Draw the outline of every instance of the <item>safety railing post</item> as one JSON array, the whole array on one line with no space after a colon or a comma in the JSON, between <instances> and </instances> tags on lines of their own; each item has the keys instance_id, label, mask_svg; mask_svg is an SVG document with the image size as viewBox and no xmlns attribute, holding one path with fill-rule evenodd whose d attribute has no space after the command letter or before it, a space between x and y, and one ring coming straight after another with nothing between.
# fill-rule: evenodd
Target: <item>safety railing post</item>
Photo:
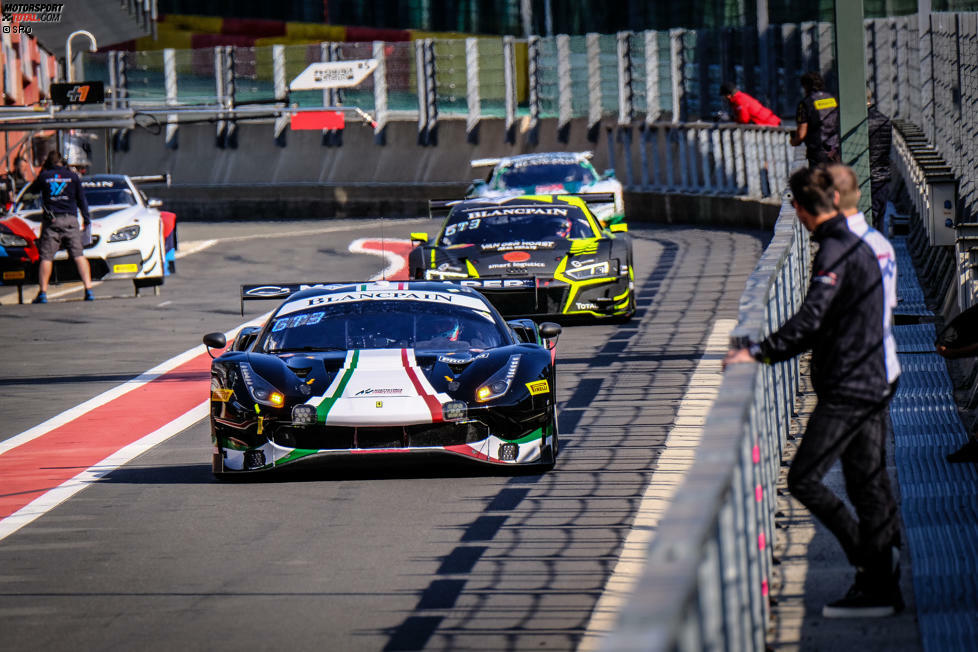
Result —
<instances>
[{"instance_id":1,"label":"safety railing post","mask_svg":"<svg viewBox=\"0 0 978 652\"><path fill-rule=\"evenodd\" d=\"M657 32L653 30L646 30L644 35L645 80L646 88L646 124L650 125L660 118L659 65L659 57Z\"/></svg>"},{"instance_id":2,"label":"safety railing post","mask_svg":"<svg viewBox=\"0 0 978 652\"><path fill-rule=\"evenodd\" d=\"M722 140L722 130L718 128L710 128L711 153L710 160L712 168L709 172L712 174L713 188L715 192L722 192L726 189L724 150Z\"/></svg>"},{"instance_id":3,"label":"safety railing post","mask_svg":"<svg viewBox=\"0 0 978 652\"><path fill-rule=\"evenodd\" d=\"M121 51L116 52L115 66L116 72L116 86L117 96L115 105L117 109L125 109L129 107L128 53ZM113 141L113 149L117 151L129 151L129 138L130 130L126 129L120 129L114 131L112 135Z\"/></svg>"},{"instance_id":4,"label":"safety railing post","mask_svg":"<svg viewBox=\"0 0 978 652\"><path fill-rule=\"evenodd\" d=\"M684 90L685 86L684 79L683 62L684 50L683 45L685 30L676 28L669 31L670 49L670 80L672 99L672 110L671 122L677 123L685 120L684 108L685 104Z\"/></svg>"},{"instance_id":5,"label":"safety railing post","mask_svg":"<svg viewBox=\"0 0 978 652\"><path fill-rule=\"evenodd\" d=\"M223 54L224 46L213 46L213 53L214 74L215 86L215 96L219 107L225 107L225 85L226 77L224 67L226 63ZM218 111L215 127L215 142L218 148L223 148L226 144L225 138L226 126L226 114L221 110Z\"/></svg>"},{"instance_id":6,"label":"safety railing post","mask_svg":"<svg viewBox=\"0 0 978 652\"><path fill-rule=\"evenodd\" d=\"M418 103L419 109L418 136L418 144L424 146L437 145L437 98L436 75L432 39L420 39L415 41L415 53Z\"/></svg>"},{"instance_id":7,"label":"safety railing post","mask_svg":"<svg viewBox=\"0 0 978 652\"><path fill-rule=\"evenodd\" d=\"M503 73L505 92L505 142L513 145L516 141L517 96L516 81L515 46L515 39L511 36L503 36Z\"/></svg>"},{"instance_id":8,"label":"safety railing post","mask_svg":"<svg viewBox=\"0 0 978 652\"><path fill-rule=\"evenodd\" d=\"M573 114L570 51L570 37L564 33L556 36L557 52L558 98L558 131L557 138L559 142L567 143L569 139L569 131Z\"/></svg>"},{"instance_id":9,"label":"safety railing post","mask_svg":"<svg viewBox=\"0 0 978 652\"><path fill-rule=\"evenodd\" d=\"M586 49L588 89L588 106L587 137L590 142L597 142L599 128L602 116L602 96L600 62L600 35L596 33L587 33L586 38Z\"/></svg>"},{"instance_id":10,"label":"safety railing post","mask_svg":"<svg viewBox=\"0 0 978 652\"><path fill-rule=\"evenodd\" d=\"M724 173L725 177L724 188L725 193L730 194L737 194L736 165L736 154L734 150L734 130L726 128L722 129L723 151Z\"/></svg>"},{"instance_id":11,"label":"safety railing post","mask_svg":"<svg viewBox=\"0 0 978 652\"><path fill-rule=\"evenodd\" d=\"M624 152L623 160L625 165L625 186L634 186L634 174L631 147L632 141L631 126L634 119L634 105L633 64L631 46L632 32L617 32L616 39L617 71L618 83L618 140L623 144Z\"/></svg>"},{"instance_id":12,"label":"safety railing post","mask_svg":"<svg viewBox=\"0 0 978 652\"><path fill-rule=\"evenodd\" d=\"M437 146L437 130L439 117L437 99L437 74L434 41L434 39L425 39L425 73L427 80L427 98L429 122L427 144L433 146Z\"/></svg>"},{"instance_id":13,"label":"safety railing post","mask_svg":"<svg viewBox=\"0 0 978 652\"><path fill-rule=\"evenodd\" d=\"M619 104L618 123L619 127L630 127L634 118L634 97L631 44L632 33L627 31L616 33L618 80L618 96Z\"/></svg>"},{"instance_id":14,"label":"safety railing post","mask_svg":"<svg viewBox=\"0 0 978 652\"><path fill-rule=\"evenodd\" d=\"M466 133L467 142L471 144L478 144L478 131L481 118L480 77L478 38L465 38L466 64L466 98L467 102Z\"/></svg>"},{"instance_id":15,"label":"safety railing post","mask_svg":"<svg viewBox=\"0 0 978 652\"><path fill-rule=\"evenodd\" d=\"M373 73L374 85L374 139L376 144L381 145L385 144L386 127L388 118L388 95L387 72L386 45L384 41L373 41L372 48L372 56L377 62L377 67Z\"/></svg>"},{"instance_id":16,"label":"safety railing post","mask_svg":"<svg viewBox=\"0 0 978 652\"><path fill-rule=\"evenodd\" d=\"M288 88L286 82L285 49L284 45L277 44L272 46L274 95L278 107L286 107L288 100ZM289 114L284 113L275 118L273 132L275 143L283 148L286 144L286 128L289 124Z\"/></svg>"},{"instance_id":17,"label":"safety railing post","mask_svg":"<svg viewBox=\"0 0 978 652\"><path fill-rule=\"evenodd\" d=\"M665 160L664 163L666 186L665 190L669 192L677 190L676 179L676 162L679 157L680 146L679 129L674 124L663 128L663 151Z\"/></svg>"},{"instance_id":18,"label":"safety railing post","mask_svg":"<svg viewBox=\"0 0 978 652\"><path fill-rule=\"evenodd\" d=\"M641 180L641 187L646 190L650 189L650 172L647 147L651 137L653 127L647 123L640 127L638 140L640 160Z\"/></svg>"},{"instance_id":19,"label":"safety railing post","mask_svg":"<svg viewBox=\"0 0 978 652\"><path fill-rule=\"evenodd\" d=\"M761 196L760 187L760 167L759 163L760 155L758 141L757 132L753 130L744 130L743 134L745 143L745 161L747 192L747 196L753 198L757 198Z\"/></svg>"},{"instance_id":20,"label":"safety railing post","mask_svg":"<svg viewBox=\"0 0 978 652\"><path fill-rule=\"evenodd\" d=\"M164 63L164 80L167 106L175 106L178 104L177 93L177 78L175 57L175 53L174 49L166 48L163 53ZM179 119L175 113L169 113L166 118L165 141L167 147L171 149L176 149L178 145L177 137L178 129L177 120Z\"/></svg>"},{"instance_id":21,"label":"safety railing post","mask_svg":"<svg viewBox=\"0 0 978 652\"><path fill-rule=\"evenodd\" d=\"M540 36L529 36L528 41L528 84L529 120L527 140L532 146L539 143L540 91L539 59L540 55Z\"/></svg>"},{"instance_id":22,"label":"safety railing post","mask_svg":"<svg viewBox=\"0 0 978 652\"><path fill-rule=\"evenodd\" d=\"M701 182L698 187L701 191L711 194L715 191L711 171L711 142L710 138L712 129L708 127L695 127L698 138L698 152L700 159Z\"/></svg>"},{"instance_id":23,"label":"safety railing post","mask_svg":"<svg viewBox=\"0 0 978 652\"><path fill-rule=\"evenodd\" d=\"M320 45L320 61L325 62L340 61L340 47L338 43L322 42ZM329 88L323 90L323 106L328 107L342 106L343 102L343 95L340 89ZM328 147L341 146L343 130L337 130L323 129L321 136L321 144Z\"/></svg>"}]
</instances>

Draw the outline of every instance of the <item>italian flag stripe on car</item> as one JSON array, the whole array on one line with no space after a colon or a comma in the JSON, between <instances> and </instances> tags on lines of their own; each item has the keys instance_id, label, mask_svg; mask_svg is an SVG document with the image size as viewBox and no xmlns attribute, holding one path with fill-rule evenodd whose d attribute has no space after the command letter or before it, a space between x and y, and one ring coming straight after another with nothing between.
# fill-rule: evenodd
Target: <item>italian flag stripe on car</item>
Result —
<instances>
[{"instance_id":1,"label":"italian flag stripe on car","mask_svg":"<svg viewBox=\"0 0 978 652\"><path fill-rule=\"evenodd\" d=\"M407 349L401 349L401 361L408 375L411 380L418 395L422 397L431 413L432 421L436 423L444 421L443 416L442 404L434 394L426 389L417 372L417 368L413 365L409 359Z\"/></svg>"},{"instance_id":2,"label":"italian flag stripe on car","mask_svg":"<svg viewBox=\"0 0 978 652\"><path fill-rule=\"evenodd\" d=\"M330 410L339 398L341 397L355 370L359 359L359 349L348 353L345 372L333 384L329 389L332 390L328 397L324 398L319 404L317 408L317 422L324 423Z\"/></svg>"}]
</instances>

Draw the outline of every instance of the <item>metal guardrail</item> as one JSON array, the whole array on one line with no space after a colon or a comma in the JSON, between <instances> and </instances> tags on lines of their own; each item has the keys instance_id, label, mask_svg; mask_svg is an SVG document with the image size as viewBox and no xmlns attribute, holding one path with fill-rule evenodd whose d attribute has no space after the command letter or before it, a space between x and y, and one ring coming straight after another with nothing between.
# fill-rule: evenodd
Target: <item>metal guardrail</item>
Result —
<instances>
[{"instance_id":1,"label":"metal guardrail","mask_svg":"<svg viewBox=\"0 0 978 652\"><path fill-rule=\"evenodd\" d=\"M768 590L771 567L777 480L799 373L796 360L773 365L743 364L728 368L707 420L695 460L655 533L644 571L620 615L616 629L601 645L604 652L643 650L695 652L707 649L764 650L769 614ZM808 283L810 251L808 234L796 219L792 206L784 201L773 238L751 275L741 301L738 327L730 334L733 347L748 339L759 340L793 314L803 300Z\"/></svg>"},{"instance_id":2,"label":"metal guardrail","mask_svg":"<svg viewBox=\"0 0 978 652\"><path fill-rule=\"evenodd\" d=\"M645 126L633 141L632 130L619 130L618 137L625 154L625 169L618 174L624 185L630 189L657 192L712 195L734 195L758 198L770 196L777 191L773 188L790 174L794 151L789 142L790 129L726 123L693 122L689 123L656 122ZM638 173L631 167L633 147L638 149L639 161ZM612 153L609 160L616 160Z\"/></svg>"}]
</instances>

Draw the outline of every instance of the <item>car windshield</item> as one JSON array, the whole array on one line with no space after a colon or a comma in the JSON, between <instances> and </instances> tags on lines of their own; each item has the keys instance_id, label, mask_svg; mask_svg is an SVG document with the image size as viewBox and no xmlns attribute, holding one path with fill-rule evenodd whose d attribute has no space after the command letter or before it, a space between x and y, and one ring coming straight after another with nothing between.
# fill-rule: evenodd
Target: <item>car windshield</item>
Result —
<instances>
[{"instance_id":1,"label":"car windshield","mask_svg":"<svg viewBox=\"0 0 978 652\"><path fill-rule=\"evenodd\" d=\"M569 204L552 205L546 204L457 207L451 211L438 243L443 246L460 245L474 245L498 242L509 242L514 240L537 241L591 238L595 235L588 218L580 208Z\"/></svg>"},{"instance_id":2,"label":"car windshield","mask_svg":"<svg viewBox=\"0 0 978 652\"><path fill-rule=\"evenodd\" d=\"M521 188L551 184L578 183L588 184L595 182L595 177L590 166L582 162L539 162L520 164L519 162L501 169L498 174L498 188Z\"/></svg>"},{"instance_id":3,"label":"car windshield","mask_svg":"<svg viewBox=\"0 0 978 652\"><path fill-rule=\"evenodd\" d=\"M82 178L82 187L89 207L112 206L120 205L125 206L134 205L138 203L125 180L118 178L95 177Z\"/></svg>"},{"instance_id":4,"label":"car windshield","mask_svg":"<svg viewBox=\"0 0 978 652\"><path fill-rule=\"evenodd\" d=\"M97 189L85 188L85 196L89 207L107 206L116 205L136 205L137 202L131 191L127 188L101 188Z\"/></svg>"},{"instance_id":5,"label":"car windshield","mask_svg":"<svg viewBox=\"0 0 978 652\"><path fill-rule=\"evenodd\" d=\"M504 333L490 312L426 301L397 300L383 301L372 300L314 306L273 318L259 349L268 352L403 348L441 353L468 351L477 352L503 345L506 341Z\"/></svg>"},{"instance_id":6,"label":"car windshield","mask_svg":"<svg viewBox=\"0 0 978 652\"><path fill-rule=\"evenodd\" d=\"M106 206L127 206L136 205L137 201L127 184L121 181L114 180L110 181L91 181L84 178L82 185L86 200L90 208L94 208ZM13 210L16 213L38 211L42 210L41 194L25 193L19 199Z\"/></svg>"}]
</instances>

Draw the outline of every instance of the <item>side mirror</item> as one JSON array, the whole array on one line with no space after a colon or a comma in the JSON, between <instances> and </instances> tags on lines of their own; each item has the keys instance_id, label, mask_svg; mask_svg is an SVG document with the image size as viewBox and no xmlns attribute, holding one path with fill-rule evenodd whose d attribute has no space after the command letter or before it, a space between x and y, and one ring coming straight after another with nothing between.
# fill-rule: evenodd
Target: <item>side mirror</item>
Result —
<instances>
[{"instance_id":1,"label":"side mirror","mask_svg":"<svg viewBox=\"0 0 978 652\"><path fill-rule=\"evenodd\" d=\"M232 350L237 351L241 351L246 350L251 347L261 330L261 327L257 326L249 326L241 329L238 333L232 345Z\"/></svg>"},{"instance_id":2,"label":"side mirror","mask_svg":"<svg viewBox=\"0 0 978 652\"><path fill-rule=\"evenodd\" d=\"M608 226L609 230L614 233L623 233L628 231L627 223L615 223Z\"/></svg>"},{"instance_id":3,"label":"side mirror","mask_svg":"<svg viewBox=\"0 0 978 652\"><path fill-rule=\"evenodd\" d=\"M538 331L541 338L546 341L546 346L549 351L556 347L558 337L562 332L562 327L558 324L551 322L544 322L538 326Z\"/></svg>"},{"instance_id":4,"label":"side mirror","mask_svg":"<svg viewBox=\"0 0 978 652\"><path fill-rule=\"evenodd\" d=\"M212 354L210 349L223 349L227 344L225 335L221 332L213 332L204 335L202 339L204 344L208 347L208 351L207 351L211 358L215 356Z\"/></svg>"},{"instance_id":5,"label":"side mirror","mask_svg":"<svg viewBox=\"0 0 978 652\"><path fill-rule=\"evenodd\" d=\"M606 169L602 175L603 180L604 179L614 179L615 177L615 170L613 169Z\"/></svg>"},{"instance_id":6,"label":"side mirror","mask_svg":"<svg viewBox=\"0 0 978 652\"><path fill-rule=\"evenodd\" d=\"M410 234L410 237L412 244L426 244L428 241L428 234L425 232L415 232Z\"/></svg>"},{"instance_id":7,"label":"side mirror","mask_svg":"<svg viewBox=\"0 0 978 652\"><path fill-rule=\"evenodd\" d=\"M517 336L521 342L528 343L537 343L537 329L533 321L528 319L514 319L506 322Z\"/></svg>"},{"instance_id":8,"label":"side mirror","mask_svg":"<svg viewBox=\"0 0 978 652\"><path fill-rule=\"evenodd\" d=\"M150 208L162 208L163 204L162 200L153 198L147 200L147 206Z\"/></svg>"}]
</instances>

